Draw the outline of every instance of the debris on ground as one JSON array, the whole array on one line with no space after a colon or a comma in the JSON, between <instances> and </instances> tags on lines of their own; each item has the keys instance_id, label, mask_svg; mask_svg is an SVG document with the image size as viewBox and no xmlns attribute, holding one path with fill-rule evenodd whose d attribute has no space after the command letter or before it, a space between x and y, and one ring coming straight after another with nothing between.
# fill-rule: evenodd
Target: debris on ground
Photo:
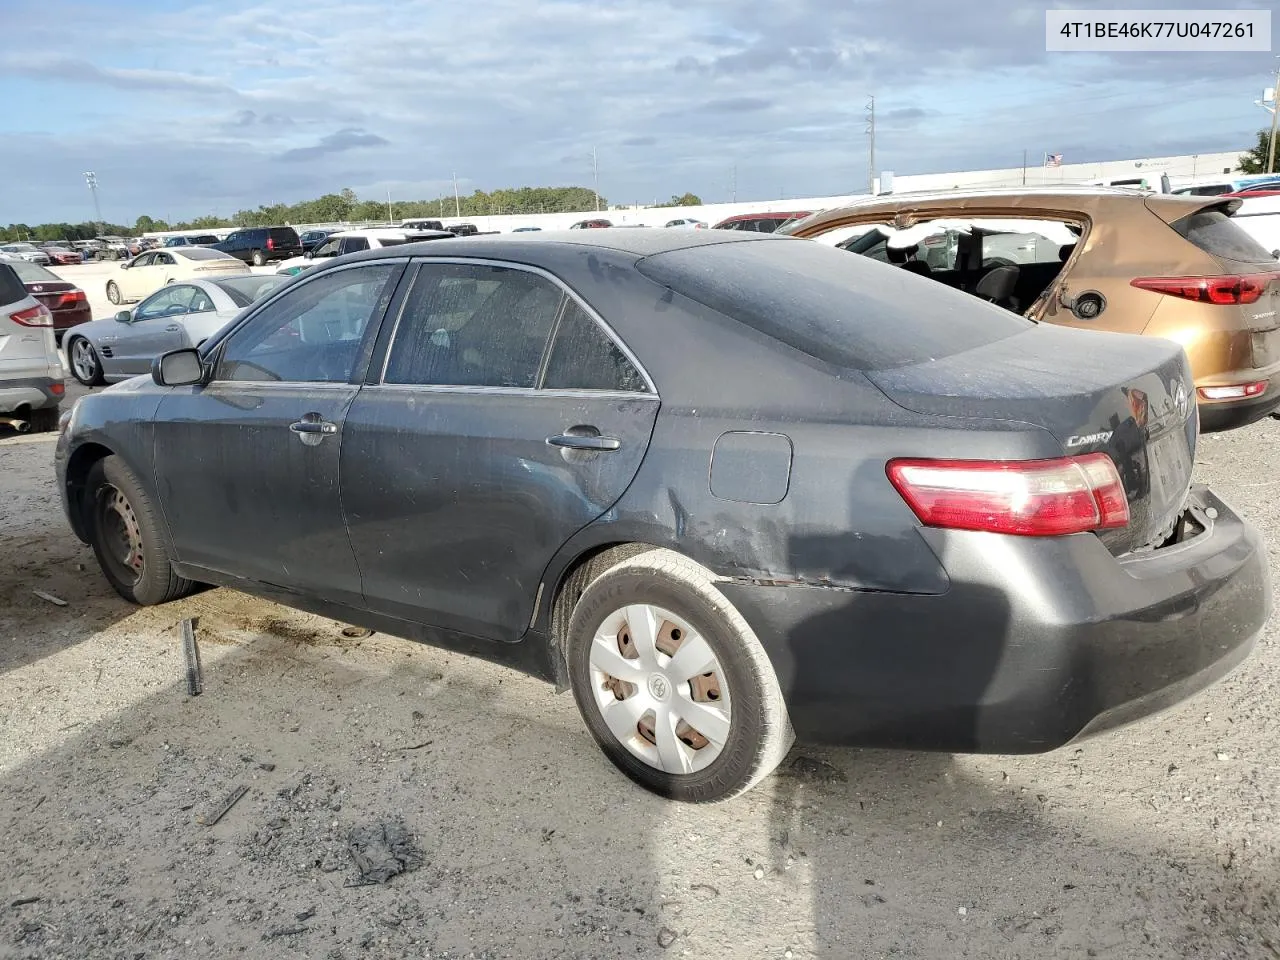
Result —
<instances>
[{"instance_id":1,"label":"debris on ground","mask_svg":"<svg viewBox=\"0 0 1280 960\"><path fill-rule=\"evenodd\" d=\"M40 902L42 898L39 896L31 896L29 897L24 897L13 900L10 905L13 908L15 908Z\"/></svg>"},{"instance_id":2,"label":"debris on ground","mask_svg":"<svg viewBox=\"0 0 1280 960\"><path fill-rule=\"evenodd\" d=\"M678 938L678 933L668 927L664 927L659 931L657 940L659 945L662 949L668 949Z\"/></svg>"},{"instance_id":3,"label":"debris on ground","mask_svg":"<svg viewBox=\"0 0 1280 960\"><path fill-rule=\"evenodd\" d=\"M847 775L836 767L828 762L811 757L799 755L779 771L780 775L810 782L830 783L847 782Z\"/></svg>"},{"instance_id":4,"label":"debris on ground","mask_svg":"<svg viewBox=\"0 0 1280 960\"><path fill-rule=\"evenodd\" d=\"M205 826L212 826L219 822L226 814L248 791L248 786L243 784L236 787L228 796L221 808L215 812L215 814L209 818L201 821Z\"/></svg>"},{"instance_id":5,"label":"debris on ground","mask_svg":"<svg viewBox=\"0 0 1280 960\"><path fill-rule=\"evenodd\" d=\"M362 880L367 883L384 883L398 874L415 870L422 866L424 857L407 828L400 821L390 821L353 828L349 836L348 849Z\"/></svg>"},{"instance_id":6,"label":"debris on ground","mask_svg":"<svg viewBox=\"0 0 1280 960\"><path fill-rule=\"evenodd\" d=\"M341 633L343 637L351 639L363 639L371 637L375 631L366 628L349 626L342 629Z\"/></svg>"},{"instance_id":7,"label":"debris on ground","mask_svg":"<svg viewBox=\"0 0 1280 960\"><path fill-rule=\"evenodd\" d=\"M201 695L203 688L202 674L199 651L195 634L195 619L186 617L181 624L183 643L183 650L186 666L186 673L188 692L191 697Z\"/></svg>"},{"instance_id":8,"label":"debris on ground","mask_svg":"<svg viewBox=\"0 0 1280 960\"><path fill-rule=\"evenodd\" d=\"M64 607L68 605L66 601L54 595L38 589L33 589L32 592L35 596L57 606Z\"/></svg>"}]
</instances>

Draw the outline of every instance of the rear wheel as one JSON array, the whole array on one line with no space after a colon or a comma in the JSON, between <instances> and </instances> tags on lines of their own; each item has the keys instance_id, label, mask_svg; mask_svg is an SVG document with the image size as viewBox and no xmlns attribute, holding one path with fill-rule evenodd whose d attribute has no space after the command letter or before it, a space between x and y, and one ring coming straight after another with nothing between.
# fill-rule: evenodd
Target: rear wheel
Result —
<instances>
[{"instance_id":1,"label":"rear wheel","mask_svg":"<svg viewBox=\"0 0 1280 960\"><path fill-rule=\"evenodd\" d=\"M656 548L616 564L593 581L582 594L570 618L566 649L572 690L588 728L610 760L634 781L665 797L692 802L714 802L741 794L774 770L794 739L779 686L769 658L748 624L716 587L711 573L676 552Z\"/></svg>"},{"instance_id":2,"label":"rear wheel","mask_svg":"<svg viewBox=\"0 0 1280 960\"><path fill-rule=\"evenodd\" d=\"M76 337L68 344L67 353L72 374L81 383L87 386L100 386L104 381L102 366L94 347L84 337Z\"/></svg>"},{"instance_id":3,"label":"rear wheel","mask_svg":"<svg viewBox=\"0 0 1280 960\"><path fill-rule=\"evenodd\" d=\"M106 286L106 292L108 300L114 305L120 304L122 298L117 284L113 281L109 281Z\"/></svg>"},{"instance_id":4,"label":"rear wheel","mask_svg":"<svg viewBox=\"0 0 1280 960\"><path fill-rule=\"evenodd\" d=\"M173 573L172 558L161 534L157 508L134 475L119 457L113 455L100 460L91 468L85 490L91 543L103 573L116 591L127 600L144 606L168 602L190 593L195 585Z\"/></svg>"},{"instance_id":5,"label":"rear wheel","mask_svg":"<svg viewBox=\"0 0 1280 960\"><path fill-rule=\"evenodd\" d=\"M266 258L261 250L254 250L252 253L252 264L259 267L266 265Z\"/></svg>"}]
</instances>

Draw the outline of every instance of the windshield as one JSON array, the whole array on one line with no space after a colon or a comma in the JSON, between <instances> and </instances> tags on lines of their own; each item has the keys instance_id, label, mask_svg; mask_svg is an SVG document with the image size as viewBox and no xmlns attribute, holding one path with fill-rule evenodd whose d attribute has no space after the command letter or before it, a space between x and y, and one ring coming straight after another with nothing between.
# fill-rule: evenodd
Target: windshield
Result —
<instances>
[{"instance_id":1,"label":"windshield","mask_svg":"<svg viewBox=\"0 0 1280 960\"><path fill-rule=\"evenodd\" d=\"M273 275L265 276L245 276L212 281L216 286L223 290L238 307L247 306L290 279L288 276Z\"/></svg>"},{"instance_id":2,"label":"windshield","mask_svg":"<svg viewBox=\"0 0 1280 960\"><path fill-rule=\"evenodd\" d=\"M192 260L226 260L235 258L223 252L199 247L178 247L167 252Z\"/></svg>"}]
</instances>

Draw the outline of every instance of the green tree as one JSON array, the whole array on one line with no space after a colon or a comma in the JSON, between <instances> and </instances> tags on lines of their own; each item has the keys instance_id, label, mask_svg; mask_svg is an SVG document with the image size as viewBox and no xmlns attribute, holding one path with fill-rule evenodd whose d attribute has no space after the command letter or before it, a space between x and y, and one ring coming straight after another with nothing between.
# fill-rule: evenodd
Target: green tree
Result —
<instances>
[{"instance_id":1,"label":"green tree","mask_svg":"<svg viewBox=\"0 0 1280 960\"><path fill-rule=\"evenodd\" d=\"M1247 174L1255 174L1268 173L1267 164L1270 139L1270 128L1258 131L1256 145L1238 159L1239 165L1242 171ZM1276 145L1278 151L1277 162L1280 163L1280 142Z\"/></svg>"},{"instance_id":2,"label":"green tree","mask_svg":"<svg viewBox=\"0 0 1280 960\"><path fill-rule=\"evenodd\" d=\"M688 192L680 196L673 195L670 202L669 206L699 206L703 205L702 199L696 195Z\"/></svg>"}]
</instances>

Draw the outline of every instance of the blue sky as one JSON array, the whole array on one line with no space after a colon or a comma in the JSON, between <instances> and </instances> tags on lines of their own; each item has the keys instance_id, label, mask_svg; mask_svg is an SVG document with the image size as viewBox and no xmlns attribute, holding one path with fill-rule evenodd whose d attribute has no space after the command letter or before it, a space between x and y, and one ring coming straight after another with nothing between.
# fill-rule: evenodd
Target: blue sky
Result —
<instances>
[{"instance_id":1,"label":"blue sky","mask_svg":"<svg viewBox=\"0 0 1280 960\"><path fill-rule=\"evenodd\" d=\"M82 172L97 172L104 218L129 224L140 214L173 219L304 199L350 186L363 198L421 199L451 191L454 170L463 189L591 183L591 149L598 149L601 192L613 202L646 202L691 190L709 201L728 200L734 165L739 199L854 193L866 183L865 102L874 93L880 118L876 165L900 174L1019 165L1023 149L1084 161L1243 149L1269 116L1254 105L1276 64L1272 54L1046 54L1043 6L1004 0L958 7L953 0L478 0L463 4L439 0L321 0L269 5L235 0L126 4L56 0L0 0L7 41L0 58L0 222L81 221L94 216ZM1129 3L1060 3L1070 8L1201 7L1204 3Z\"/></svg>"}]
</instances>

